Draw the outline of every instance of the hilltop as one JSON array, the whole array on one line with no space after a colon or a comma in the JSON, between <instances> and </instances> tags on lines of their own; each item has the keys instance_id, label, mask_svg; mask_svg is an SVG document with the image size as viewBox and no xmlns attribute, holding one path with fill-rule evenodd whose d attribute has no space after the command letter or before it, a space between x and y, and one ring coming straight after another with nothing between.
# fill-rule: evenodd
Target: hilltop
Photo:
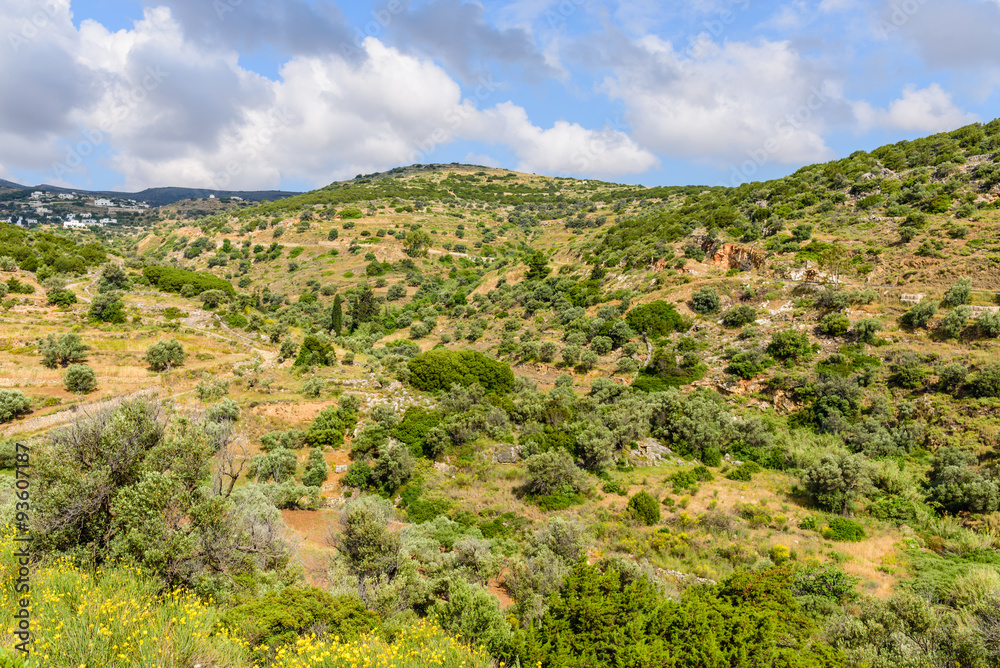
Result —
<instances>
[{"instance_id":1,"label":"hilltop","mask_svg":"<svg viewBox=\"0 0 1000 668\"><path fill-rule=\"evenodd\" d=\"M207 599L204 625L215 615L281 666L278 648L293 638L314 661L360 628L409 629L420 616L481 649L444 665L487 665L492 658L562 666L559 651L613 655L612 627L580 628L578 619L652 619L625 642L680 656L701 652L673 623L694 618L718 658L749 652L769 665L993 665L1000 562L1000 479L996 436L1000 431L1000 304L1000 120L802 168L785 178L736 187L642 187L457 164L404 166L272 201L205 209L178 204L161 208L141 227L95 232L0 228L0 270L5 271L0 358L9 422L0 436L27 439L43 454L70 447L51 430L102 410L119 410L116 424L169 424L156 455L117 488L116 520L84 514L74 532L57 532L44 550L80 556L84 569L119 559L145 567L149 582L185 585ZM279 631L252 627L260 612L316 596L306 583L338 597L346 619L323 621L331 636L307 639L310 624ZM66 377L46 336L79 335L97 385L84 391ZM50 494L88 494L70 480L103 480L101 466L70 461L41 474ZM205 632L202 650L244 666L242 651ZM60 507L47 507L38 516L59 526ZM892 632L876 634L874 620L895 620ZM50 650L80 665L69 645ZM216 552L208 546L222 533L233 537ZM352 517L371 534L352 535ZM751 639L732 629L764 629Z\"/></svg>"}]
</instances>

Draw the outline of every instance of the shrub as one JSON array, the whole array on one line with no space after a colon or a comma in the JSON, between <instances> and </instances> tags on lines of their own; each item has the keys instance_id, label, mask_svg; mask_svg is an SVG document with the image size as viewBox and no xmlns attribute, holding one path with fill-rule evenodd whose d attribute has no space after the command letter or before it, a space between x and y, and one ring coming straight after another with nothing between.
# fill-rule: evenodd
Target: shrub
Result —
<instances>
[{"instance_id":1,"label":"shrub","mask_svg":"<svg viewBox=\"0 0 1000 668\"><path fill-rule=\"evenodd\" d=\"M117 293L100 293L94 296L88 311L88 319L93 322L102 322L116 324L123 324L126 320L126 316L124 310L124 304Z\"/></svg>"},{"instance_id":2,"label":"shrub","mask_svg":"<svg viewBox=\"0 0 1000 668\"><path fill-rule=\"evenodd\" d=\"M661 517L659 504L654 496L644 490L642 490L630 498L627 507L630 514L639 522L647 526L651 526L659 523Z\"/></svg>"},{"instance_id":3,"label":"shrub","mask_svg":"<svg viewBox=\"0 0 1000 668\"><path fill-rule=\"evenodd\" d=\"M739 305L730 309L724 314L722 319L725 326L733 328L738 328L755 322L757 318L757 309L749 305Z\"/></svg>"},{"instance_id":4,"label":"shrub","mask_svg":"<svg viewBox=\"0 0 1000 668\"><path fill-rule=\"evenodd\" d=\"M181 365L185 362L186 354L182 345L175 339L159 342L149 347L145 354L145 360L153 371L169 371L172 367Z\"/></svg>"},{"instance_id":5,"label":"shrub","mask_svg":"<svg viewBox=\"0 0 1000 668\"><path fill-rule=\"evenodd\" d=\"M993 398L1000 397L1000 364L992 364L976 372L969 380L969 388L973 395L977 397L984 397Z\"/></svg>"},{"instance_id":6,"label":"shrub","mask_svg":"<svg viewBox=\"0 0 1000 668\"><path fill-rule=\"evenodd\" d=\"M721 301L717 292L714 288L709 287L705 287L693 294L691 301L691 307L694 312L705 315L714 313L718 311L720 306Z\"/></svg>"},{"instance_id":7,"label":"shrub","mask_svg":"<svg viewBox=\"0 0 1000 668\"><path fill-rule=\"evenodd\" d=\"M408 361L411 383L418 389L431 392L449 389L453 385L469 386L477 383L489 392L510 392L514 385L514 377L509 365L492 359L477 351L455 351L439 349L425 352Z\"/></svg>"},{"instance_id":8,"label":"shrub","mask_svg":"<svg viewBox=\"0 0 1000 668\"><path fill-rule=\"evenodd\" d=\"M31 402L20 390L14 390L0 389L0 423L4 423L31 412L30 406Z\"/></svg>"},{"instance_id":9,"label":"shrub","mask_svg":"<svg viewBox=\"0 0 1000 668\"><path fill-rule=\"evenodd\" d=\"M748 482L752 482L752 475L761 472L761 467L753 461L744 463L728 472L725 477L731 480L737 481Z\"/></svg>"},{"instance_id":10,"label":"shrub","mask_svg":"<svg viewBox=\"0 0 1000 668\"><path fill-rule=\"evenodd\" d=\"M625 319L633 330L654 338L666 336L682 327L683 319L673 306L661 300L657 300L648 304L637 306L628 312Z\"/></svg>"},{"instance_id":11,"label":"shrub","mask_svg":"<svg viewBox=\"0 0 1000 668\"><path fill-rule=\"evenodd\" d=\"M937 312L937 305L924 298L921 302L913 306L905 313L900 318L900 323L908 329L925 328Z\"/></svg>"},{"instance_id":12,"label":"shrub","mask_svg":"<svg viewBox=\"0 0 1000 668\"><path fill-rule=\"evenodd\" d=\"M807 334L789 330L774 333L768 346L766 352L777 359L787 361L800 361L812 357L813 351Z\"/></svg>"},{"instance_id":13,"label":"shrub","mask_svg":"<svg viewBox=\"0 0 1000 668\"><path fill-rule=\"evenodd\" d=\"M68 306L77 303L77 298L74 292L68 289L63 288L49 291L47 294L47 300L49 304L59 306Z\"/></svg>"},{"instance_id":14,"label":"shrub","mask_svg":"<svg viewBox=\"0 0 1000 668\"><path fill-rule=\"evenodd\" d=\"M329 635L351 640L379 626L380 620L376 614L367 610L359 600L348 596L333 596L323 591L312 587L300 589L290 587L278 592L272 592L227 611L220 620L219 625L232 631L243 638L251 648L258 648L262 645L270 647L293 643L300 637L314 632L320 626Z\"/></svg>"},{"instance_id":15,"label":"shrub","mask_svg":"<svg viewBox=\"0 0 1000 668\"><path fill-rule=\"evenodd\" d=\"M156 287L167 292L180 293L185 285L191 285L190 296L198 295L208 290L220 290L229 296L236 293L231 283L212 274L204 272L197 272L171 267L148 266L143 269L143 275Z\"/></svg>"},{"instance_id":16,"label":"shrub","mask_svg":"<svg viewBox=\"0 0 1000 668\"><path fill-rule=\"evenodd\" d=\"M523 491L530 495L539 496L557 496L568 497L579 493L588 487L585 474L577 468L572 458L565 450L556 449L534 455L525 460L527 479L524 485Z\"/></svg>"},{"instance_id":17,"label":"shrub","mask_svg":"<svg viewBox=\"0 0 1000 668\"><path fill-rule=\"evenodd\" d=\"M829 520L828 525L822 532L823 537L827 539L842 542L860 542L866 538L866 534L863 527L857 522L847 518L841 517L834 517Z\"/></svg>"},{"instance_id":18,"label":"shrub","mask_svg":"<svg viewBox=\"0 0 1000 668\"><path fill-rule=\"evenodd\" d=\"M81 364L76 364L69 366L64 376L64 385L68 391L78 394L86 394L94 390L97 385L97 377L95 372L90 366Z\"/></svg>"},{"instance_id":19,"label":"shrub","mask_svg":"<svg viewBox=\"0 0 1000 668\"><path fill-rule=\"evenodd\" d=\"M861 454L848 455L840 453L823 455L818 462L805 469L803 479L807 491L819 507L835 512L844 513L849 509L854 500L868 492L871 488L868 460Z\"/></svg>"},{"instance_id":20,"label":"shrub","mask_svg":"<svg viewBox=\"0 0 1000 668\"><path fill-rule=\"evenodd\" d=\"M846 334L850 327L850 320L846 315L839 313L831 313L824 316L820 322L819 328L822 333L828 336L840 337Z\"/></svg>"},{"instance_id":21,"label":"shrub","mask_svg":"<svg viewBox=\"0 0 1000 668\"><path fill-rule=\"evenodd\" d=\"M328 478L329 466L323 456L323 451L319 448L312 448L309 453L301 479L302 484L311 487L320 487Z\"/></svg>"},{"instance_id":22,"label":"shrub","mask_svg":"<svg viewBox=\"0 0 1000 668\"><path fill-rule=\"evenodd\" d=\"M309 379L303 384L302 391L303 396L310 398L319 398L326 387L326 382L321 378L315 377Z\"/></svg>"},{"instance_id":23,"label":"shrub","mask_svg":"<svg viewBox=\"0 0 1000 668\"><path fill-rule=\"evenodd\" d=\"M724 371L730 374L735 375L745 380L750 380L769 367L773 365L773 361L758 350L751 350L735 354Z\"/></svg>"},{"instance_id":24,"label":"shrub","mask_svg":"<svg viewBox=\"0 0 1000 668\"><path fill-rule=\"evenodd\" d=\"M330 366L336 364L336 355L333 346L325 340L319 337L312 335L307 335L303 341L293 366L300 367L304 367L316 365L321 366Z\"/></svg>"},{"instance_id":25,"label":"shrub","mask_svg":"<svg viewBox=\"0 0 1000 668\"><path fill-rule=\"evenodd\" d=\"M964 305L969 303L971 295L971 281L968 279L962 279L951 286L947 291L942 301L944 305L954 307Z\"/></svg>"}]
</instances>

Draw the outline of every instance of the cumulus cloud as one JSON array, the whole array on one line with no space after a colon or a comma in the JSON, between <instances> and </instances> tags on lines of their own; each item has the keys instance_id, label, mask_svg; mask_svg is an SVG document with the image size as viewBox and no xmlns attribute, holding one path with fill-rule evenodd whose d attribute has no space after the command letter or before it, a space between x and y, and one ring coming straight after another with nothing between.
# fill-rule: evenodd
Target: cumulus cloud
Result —
<instances>
[{"instance_id":1,"label":"cumulus cloud","mask_svg":"<svg viewBox=\"0 0 1000 668\"><path fill-rule=\"evenodd\" d=\"M550 174L577 174L587 176L609 176L644 172L658 165L659 159L647 150L642 148L621 130L607 126L600 130L587 129L578 124L560 120L547 130L533 124L524 109L509 102L505 102L478 114L464 125L461 131L465 138L507 145L518 157L521 163L516 167L521 171Z\"/></svg>"},{"instance_id":2,"label":"cumulus cloud","mask_svg":"<svg viewBox=\"0 0 1000 668\"><path fill-rule=\"evenodd\" d=\"M22 52L2 51L0 81L22 94L0 101L0 170L23 169L45 170L47 181L66 184L85 178L94 161L122 176L118 188L133 190L167 184L236 189L274 188L289 180L323 185L333 180L410 163L432 161L437 148L465 138L505 147L514 153L525 170L611 175L643 171L657 161L618 129L593 130L562 121L547 129L533 125L524 109L504 100L502 87L487 77L464 94L461 86L439 63L368 37L361 43L363 58L348 58L338 52L295 54L282 67L276 81L241 67L238 51L223 41L204 40L168 6L149 8L130 29L114 31L87 19L75 28L66 9L51 26L52 33L21 45Z\"/></svg>"},{"instance_id":3,"label":"cumulus cloud","mask_svg":"<svg viewBox=\"0 0 1000 668\"><path fill-rule=\"evenodd\" d=\"M651 35L641 40L612 63L614 74L606 79L602 88L613 98L623 101L633 137L643 146L668 156L704 158L717 162L731 163L745 160L748 154L766 153L766 159L787 163L806 163L830 158L831 153L823 137L827 119L841 114L845 103L836 80L819 68L804 61L787 42L727 42L721 45L703 35L686 56L676 53L671 44Z\"/></svg>"},{"instance_id":4,"label":"cumulus cloud","mask_svg":"<svg viewBox=\"0 0 1000 668\"><path fill-rule=\"evenodd\" d=\"M855 113L860 127L864 132L874 127L915 132L940 132L954 129L977 121L978 117L974 114L966 113L956 106L950 95L936 83L920 90L914 85L908 85L904 89L901 97L891 102L887 109L878 109L865 102L855 103Z\"/></svg>"}]
</instances>

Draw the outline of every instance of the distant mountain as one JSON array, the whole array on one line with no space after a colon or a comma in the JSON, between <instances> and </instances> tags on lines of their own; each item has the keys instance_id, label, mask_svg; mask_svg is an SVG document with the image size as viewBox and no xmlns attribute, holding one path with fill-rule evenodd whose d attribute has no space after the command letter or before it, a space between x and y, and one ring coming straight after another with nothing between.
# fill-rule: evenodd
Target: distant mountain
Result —
<instances>
[{"instance_id":1,"label":"distant mountain","mask_svg":"<svg viewBox=\"0 0 1000 668\"><path fill-rule=\"evenodd\" d=\"M66 188L45 184L31 187L0 179L0 187L22 190L34 190L57 193L75 193L92 196L131 199L154 206L165 206L185 199L204 198L213 195L218 198L239 197L248 201L273 201L301 194L297 192L273 191L225 191L195 188L169 187L150 188L136 193L109 191L94 191Z\"/></svg>"}]
</instances>

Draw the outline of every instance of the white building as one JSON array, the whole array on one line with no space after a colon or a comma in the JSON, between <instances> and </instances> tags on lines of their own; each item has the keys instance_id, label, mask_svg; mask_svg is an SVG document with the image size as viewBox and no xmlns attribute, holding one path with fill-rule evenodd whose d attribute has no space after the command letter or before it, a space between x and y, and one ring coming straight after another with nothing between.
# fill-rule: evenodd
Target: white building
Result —
<instances>
[{"instance_id":1,"label":"white building","mask_svg":"<svg viewBox=\"0 0 1000 668\"><path fill-rule=\"evenodd\" d=\"M83 221L71 220L64 220L62 227L65 229L85 229L91 224Z\"/></svg>"},{"instance_id":2,"label":"white building","mask_svg":"<svg viewBox=\"0 0 1000 668\"><path fill-rule=\"evenodd\" d=\"M32 200L33 199L38 199L42 197L44 192L40 191L33 191L31 195Z\"/></svg>"},{"instance_id":3,"label":"white building","mask_svg":"<svg viewBox=\"0 0 1000 668\"><path fill-rule=\"evenodd\" d=\"M58 193L58 198L64 200L71 200L76 199L76 195L74 194L60 193L59 195Z\"/></svg>"},{"instance_id":4,"label":"white building","mask_svg":"<svg viewBox=\"0 0 1000 668\"><path fill-rule=\"evenodd\" d=\"M102 218L96 223L100 226L103 226L107 224L117 224L117 219L113 218Z\"/></svg>"},{"instance_id":5,"label":"white building","mask_svg":"<svg viewBox=\"0 0 1000 668\"><path fill-rule=\"evenodd\" d=\"M103 198L95 198L93 202L94 206L105 207L113 207L114 203L111 199Z\"/></svg>"}]
</instances>

